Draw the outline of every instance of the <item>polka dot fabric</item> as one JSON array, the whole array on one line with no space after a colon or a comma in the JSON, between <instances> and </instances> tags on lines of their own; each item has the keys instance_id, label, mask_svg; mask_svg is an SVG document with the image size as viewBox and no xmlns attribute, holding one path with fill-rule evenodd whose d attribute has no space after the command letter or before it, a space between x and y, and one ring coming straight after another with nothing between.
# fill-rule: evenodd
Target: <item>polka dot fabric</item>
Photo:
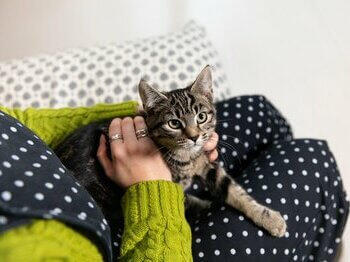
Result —
<instances>
[{"instance_id":1,"label":"polka dot fabric","mask_svg":"<svg viewBox=\"0 0 350 262\"><path fill-rule=\"evenodd\" d=\"M62 165L60 161L48 147L35 135L28 129L16 120L0 111L0 229L0 233L12 227L27 223L33 218L54 219L58 219L73 226L77 226L88 234L94 236L96 243L104 249L107 258L111 260L112 248L110 236L110 229L99 208L97 208L96 203L84 188L70 175L68 170Z\"/></svg>"},{"instance_id":2,"label":"polka dot fabric","mask_svg":"<svg viewBox=\"0 0 350 262\"><path fill-rule=\"evenodd\" d=\"M57 108L61 107L90 106L97 103L112 103L138 99L137 85L142 77L158 84L162 90L167 91L185 87L193 81L206 64L213 66L213 83L216 97L222 100L230 95L230 90L217 53L208 39L205 30L194 22L190 22L180 31L163 36L133 41L122 44L113 44L82 49L76 49L52 55L45 55L0 63L0 104L9 107L43 107Z\"/></svg>"},{"instance_id":3,"label":"polka dot fabric","mask_svg":"<svg viewBox=\"0 0 350 262\"><path fill-rule=\"evenodd\" d=\"M219 121L217 132L224 143L220 143L220 160L228 172L232 176L258 201L276 210L280 211L287 223L288 227L286 234L282 239L272 237L264 230L255 225L238 211L226 205L215 205L195 218L189 219L192 228L193 250L194 261L333 261L344 229L348 214L349 203L346 198L341 179L335 160L325 141L310 139L293 139L289 125L269 101L260 96L243 96L221 102L217 104ZM200 183L195 183L191 190L192 194L206 196L206 190Z\"/></svg>"},{"instance_id":4,"label":"polka dot fabric","mask_svg":"<svg viewBox=\"0 0 350 262\"><path fill-rule=\"evenodd\" d=\"M194 261L332 261L337 251L348 215L349 206L335 160L325 141L310 139L294 139L289 124L273 105L264 96L241 96L217 103L218 115L217 131L221 140L219 145L220 157L219 161L226 169L252 196L262 203L281 212L288 225L287 233L280 239L271 237L267 232L255 225L238 211L223 204L217 204L197 216L188 217L192 232ZM81 228L94 237L97 243L103 247L109 259L118 255L122 232L121 228L111 234L109 226L89 194L77 184L57 158L36 136L11 117L0 113L0 182L0 232L21 224L27 223L31 218L59 219L67 223ZM191 194L207 197L209 193L201 183L195 182L190 190Z\"/></svg>"}]
</instances>

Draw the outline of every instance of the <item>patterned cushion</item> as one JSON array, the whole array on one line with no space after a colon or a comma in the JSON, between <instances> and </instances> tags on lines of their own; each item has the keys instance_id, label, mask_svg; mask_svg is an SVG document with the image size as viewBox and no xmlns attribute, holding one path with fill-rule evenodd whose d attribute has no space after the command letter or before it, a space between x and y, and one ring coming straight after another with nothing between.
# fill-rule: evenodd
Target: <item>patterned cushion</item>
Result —
<instances>
[{"instance_id":1,"label":"patterned cushion","mask_svg":"<svg viewBox=\"0 0 350 262\"><path fill-rule=\"evenodd\" d=\"M171 90L186 86L192 82L203 67L208 64L213 65L214 90L217 100L221 100L230 95L230 91L217 54L207 37L205 30L194 22L190 22L181 30L172 34L119 44L113 44L82 49L76 49L51 55L44 55L0 63L0 104L10 107L51 107L56 108L61 107L88 106L98 103L113 103L133 99L138 100L137 86L142 76L159 85L161 90Z\"/></svg>"}]
</instances>

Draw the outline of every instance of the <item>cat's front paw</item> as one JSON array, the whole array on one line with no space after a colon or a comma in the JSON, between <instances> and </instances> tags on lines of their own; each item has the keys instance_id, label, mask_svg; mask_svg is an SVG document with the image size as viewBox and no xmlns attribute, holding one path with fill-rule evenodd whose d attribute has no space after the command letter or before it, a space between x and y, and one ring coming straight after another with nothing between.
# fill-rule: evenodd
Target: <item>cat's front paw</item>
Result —
<instances>
[{"instance_id":1,"label":"cat's front paw","mask_svg":"<svg viewBox=\"0 0 350 262\"><path fill-rule=\"evenodd\" d=\"M287 225L285 221L279 212L267 209L266 208L263 212L262 217L262 226L272 235L276 237L282 237L286 234Z\"/></svg>"}]
</instances>

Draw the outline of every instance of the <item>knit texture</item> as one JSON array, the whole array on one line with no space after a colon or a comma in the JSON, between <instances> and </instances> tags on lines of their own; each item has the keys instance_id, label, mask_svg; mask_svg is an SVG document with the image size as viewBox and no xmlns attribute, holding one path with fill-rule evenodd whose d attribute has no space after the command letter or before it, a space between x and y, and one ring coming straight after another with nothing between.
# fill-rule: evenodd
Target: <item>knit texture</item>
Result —
<instances>
[{"instance_id":1,"label":"knit texture","mask_svg":"<svg viewBox=\"0 0 350 262\"><path fill-rule=\"evenodd\" d=\"M121 202L123 210L125 227L122 240L120 259L122 261L170 261L174 262L179 261L192 261L191 248L191 230L185 218L184 201L184 194L181 186L169 181L156 180L152 181L142 182L134 185L129 188L123 197Z\"/></svg>"},{"instance_id":2,"label":"knit texture","mask_svg":"<svg viewBox=\"0 0 350 262\"><path fill-rule=\"evenodd\" d=\"M0 105L0 110L12 116L21 122L39 136L49 147L54 148L70 134L76 129L93 122L100 121L117 117L135 115L137 112L138 104L135 100L117 104L100 104L90 107L64 108L58 109L41 109L29 108L24 110L18 109L11 109L1 106Z\"/></svg>"},{"instance_id":3,"label":"knit texture","mask_svg":"<svg viewBox=\"0 0 350 262\"><path fill-rule=\"evenodd\" d=\"M25 225L8 231L0 236L0 261L12 262L31 261L33 262L40 261L104 261L96 246L87 238L71 228L62 223L55 220L34 220L31 224Z\"/></svg>"}]
</instances>

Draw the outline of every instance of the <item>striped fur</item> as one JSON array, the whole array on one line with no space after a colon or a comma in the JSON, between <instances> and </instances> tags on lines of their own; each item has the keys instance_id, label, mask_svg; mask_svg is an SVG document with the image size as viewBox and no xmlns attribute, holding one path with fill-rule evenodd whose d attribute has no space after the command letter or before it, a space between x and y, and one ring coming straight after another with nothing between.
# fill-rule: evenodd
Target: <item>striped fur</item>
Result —
<instances>
[{"instance_id":1,"label":"striped fur","mask_svg":"<svg viewBox=\"0 0 350 262\"><path fill-rule=\"evenodd\" d=\"M140 95L144 106L146 122L152 139L157 143L172 173L173 181L181 184L185 191L192 183L193 177L197 175L206 183L215 200L223 201L242 212L251 219L258 225L263 227L274 236L282 237L285 233L286 229L286 224L280 213L266 207L260 204L247 194L245 190L230 177L223 168L215 164L210 163L207 156L202 149L204 143L208 140L215 129L216 121L216 111L213 102L211 83L211 74L210 69L207 65L202 71L193 84L184 89L180 89L165 93L160 92L148 85L145 81L141 81L139 88ZM193 196L188 196L186 200L186 207L199 210L210 206L209 201L199 199ZM198 121L198 117L201 112L205 112L207 119L205 122ZM182 122L179 128L175 128L168 122L174 120Z\"/></svg>"}]
</instances>

